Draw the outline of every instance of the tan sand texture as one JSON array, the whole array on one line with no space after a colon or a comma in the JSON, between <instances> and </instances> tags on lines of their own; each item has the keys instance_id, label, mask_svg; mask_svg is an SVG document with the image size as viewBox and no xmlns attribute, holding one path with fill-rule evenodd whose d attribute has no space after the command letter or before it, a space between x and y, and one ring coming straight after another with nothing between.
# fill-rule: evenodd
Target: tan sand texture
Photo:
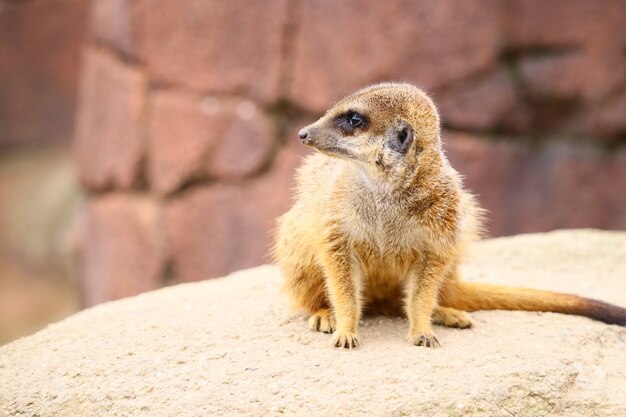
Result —
<instances>
[{"instance_id":1,"label":"tan sand texture","mask_svg":"<svg viewBox=\"0 0 626 417\"><path fill-rule=\"evenodd\" d=\"M377 317L363 319L360 329L362 348L350 352L329 348L330 336L307 331L304 317L290 315L279 292L280 275L273 266L264 266L232 274L226 278L176 286L103 305L81 312L38 333L0 348L0 416L428 416L626 416L626 329L579 317L545 313L491 311L472 313L477 325L469 331L434 327L444 347L434 350L409 345L404 339L407 328L406 320ZM466 279L572 292L626 306L626 233L579 230L491 239L480 243L462 270Z\"/></svg>"}]
</instances>

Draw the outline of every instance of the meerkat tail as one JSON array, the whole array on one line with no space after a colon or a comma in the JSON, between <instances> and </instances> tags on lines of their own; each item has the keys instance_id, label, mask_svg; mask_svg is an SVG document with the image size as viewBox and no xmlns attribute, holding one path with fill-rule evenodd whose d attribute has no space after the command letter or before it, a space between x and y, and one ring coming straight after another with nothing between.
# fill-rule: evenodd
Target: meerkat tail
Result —
<instances>
[{"instance_id":1,"label":"meerkat tail","mask_svg":"<svg viewBox=\"0 0 626 417\"><path fill-rule=\"evenodd\" d=\"M447 285L442 292L439 305L467 311L486 310L514 310L552 312L583 316L606 323L626 326L626 309L601 301L570 294L522 288L518 288L478 283L455 281Z\"/></svg>"}]
</instances>

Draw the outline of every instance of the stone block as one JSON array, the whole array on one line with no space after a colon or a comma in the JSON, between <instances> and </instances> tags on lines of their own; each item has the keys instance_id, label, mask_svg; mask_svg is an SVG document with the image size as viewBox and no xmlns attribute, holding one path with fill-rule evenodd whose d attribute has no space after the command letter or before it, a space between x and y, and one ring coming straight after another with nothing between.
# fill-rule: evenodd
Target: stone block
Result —
<instances>
[{"instance_id":1,"label":"stone block","mask_svg":"<svg viewBox=\"0 0 626 417\"><path fill-rule=\"evenodd\" d=\"M235 2L182 0L173 2L169 0L154 0L145 3L145 41L148 72L153 80L159 83L184 85L212 93L237 93L251 96L264 101L274 101L278 96L282 57L283 33L287 20L287 0L264 2L249 0Z\"/></svg>"},{"instance_id":2,"label":"stone block","mask_svg":"<svg viewBox=\"0 0 626 417\"><path fill-rule=\"evenodd\" d=\"M213 178L229 180L236 180L254 174L265 167L272 155L275 145L274 132L270 121L261 108L253 102L248 100L209 96L202 97L176 92L159 92L153 94L150 120L149 177L152 188L161 193L172 192L182 185L192 180Z\"/></svg>"},{"instance_id":3,"label":"stone block","mask_svg":"<svg viewBox=\"0 0 626 417\"><path fill-rule=\"evenodd\" d=\"M436 94L434 98L438 106L443 124L452 128L464 130L489 131L500 128L516 131L526 131L529 124L529 118L509 74L503 70L498 70L476 80L469 80L451 88L440 94Z\"/></svg>"},{"instance_id":4,"label":"stone block","mask_svg":"<svg viewBox=\"0 0 626 417\"><path fill-rule=\"evenodd\" d=\"M495 65L500 34L500 7L498 1L467 1L459 2L447 0L435 2L405 0L385 3L373 0L358 0L340 1L324 0L313 2L302 2L294 45L292 69L293 80L289 94L289 99L310 111L319 113L341 97L370 83L386 80L405 80L431 91L478 72L488 70Z\"/></svg>"},{"instance_id":5,"label":"stone block","mask_svg":"<svg viewBox=\"0 0 626 417\"><path fill-rule=\"evenodd\" d=\"M144 24L143 3L141 0L94 0L91 4L91 29L94 36L98 39L106 42L125 55L135 58L142 58Z\"/></svg>"},{"instance_id":6,"label":"stone block","mask_svg":"<svg viewBox=\"0 0 626 417\"><path fill-rule=\"evenodd\" d=\"M626 151L610 154L590 146L579 145L563 141L551 141L541 145L501 140L462 133L445 132L444 147L453 167L466 177L466 186L478 195L478 199L488 211L488 227L489 235L495 236L519 233L551 230L559 228L589 228L616 229L623 228L626 215L626 194L620 191L626 189Z\"/></svg>"},{"instance_id":7,"label":"stone block","mask_svg":"<svg viewBox=\"0 0 626 417\"><path fill-rule=\"evenodd\" d=\"M80 104L77 116L75 139L75 157L79 180L87 189L100 190L112 188L127 189L137 185L141 176L141 166L144 155L144 116L146 81L144 76L139 70L120 61L115 56L104 51L89 49L85 54L80 96Z\"/></svg>"},{"instance_id":8,"label":"stone block","mask_svg":"<svg viewBox=\"0 0 626 417\"><path fill-rule=\"evenodd\" d=\"M2 2L0 6L0 144L21 145L51 143L66 143L70 141L74 125L74 114L76 105L80 66L80 49L85 31L87 2L83 0L66 0L62 1L14 2Z\"/></svg>"},{"instance_id":9,"label":"stone block","mask_svg":"<svg viewBox=\"0 0 626 417\"><path fill-rule=\"evenodd\" d=\"M550 1L534 0L513 0L506 3L508 19L505 23L510 43L516 48L574 48L582 46L603 48L609 45L624 44L626 40L626 33L623 29L626 18L626 0L602 0L595 2L590 2L586 0L554 0Z\"/></svg>"},{"instance_id":10,"label":"stone block","mask_svg":"<svg viewBox=\"0 0 626 417\"><path fill-rule=\"evenodd\" d=\"M162 285L165 265L164 248L160 209L154 200L145 196L116 193L94 198L89 201L85 209L84 238L79 272L84 304L89 306L102 302L133 295L146 291L158 288Z\"/></svg>"},{"instance_id":11,"label":"stone block","mask_svg":"<svg viewBox=\"0 0 626 417\"><path fill-rule=\"evenodd\" d=\"M557 102L570 101L593 102L609 94L626 81L626 63L623 57L619 55L618 50L614 54L599 56L592 53L579 53L530 56L522 58L519 69L522 84L531 100L542 101L552 100Z\"/></svg>"},{"instance_id":12,"label":"stone block","mask_svg":"<svg viewBox=\"0 0 626 417\"><path fill-rule=\"evenodd\" d=\"M182 281L195 281L222 275L237 269L261 264L270 260L269 253L273 240L272 232L276 224L276 218L289 208L293 190L295 169L300 165L302 156L307 154L307 149L297 141L293 140L281 148L270 171L243 184L231 184L219 183L192 188L168 203L166 211L168 241L175 276Z\"/></svg>"}]
</instances>

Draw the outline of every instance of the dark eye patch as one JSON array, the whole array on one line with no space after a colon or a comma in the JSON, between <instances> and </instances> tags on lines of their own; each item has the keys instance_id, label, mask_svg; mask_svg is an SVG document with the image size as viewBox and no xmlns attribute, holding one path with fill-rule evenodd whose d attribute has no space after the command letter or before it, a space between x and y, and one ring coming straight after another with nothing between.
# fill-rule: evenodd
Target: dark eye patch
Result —
<instances>
[{"instance_id":1,"label":"dark eye patch","mask_svg":"<svg viewBox=\"0 0 626 417\"><path fill-rule=\"evenodd\" d=\"M368 122L364 115L354 111L350 111L336 118L337 124L345 133L349 134L353 133L357 129L361 129L366 127Z\"/></svg>"}]
</instances>

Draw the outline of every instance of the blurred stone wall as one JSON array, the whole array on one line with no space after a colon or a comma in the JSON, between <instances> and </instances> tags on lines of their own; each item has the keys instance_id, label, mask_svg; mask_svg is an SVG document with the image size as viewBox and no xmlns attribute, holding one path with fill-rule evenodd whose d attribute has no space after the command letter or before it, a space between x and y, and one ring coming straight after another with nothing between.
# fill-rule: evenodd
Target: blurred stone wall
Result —
<instances>
[{"instance_id":1,"label":"blurred stone wall","mask_svg":"<svg viewBox=\"0 0 626 417\"><path fill-rule=\"evenodd\" d=\"M445 131L444 142L449 157L490 212L489 235L499 235L573 227L626 228L626 0L465 0L418 1L330 0L293 1L93 0L89 44L85 51L75 142L75 158L79 179L90 197L84 212L85 234L81 275L86 303L90 304L147 290L169 283L201 280L267 261L274 219L289 207L293 173L306 151L296 138L297 129L318 117L332 102L358 88L380 80L408 80L424 88L439 104Z\"/></svg>"},{"instance_id":2,"label":"blurred stone wall","mask_svg":"<svg viewBox=\"0 0 626 417\"><path fill-rule=\"evenodd\" d=\"M80 71L81 52L88 12L88 0L0 0L0 344L35 331L47 324L70 314L78 308L78 296L72 270L73 223L80 201L80 192L74 180L73 165L69 150L74 128L74 119Z\"/></svg>"},{"instance_id":3,"label":"blurred stone wall","mask_svg":"<svg viewBox=\"0 0 626 417\"><path fill-rule=\"evenodd\" d=\"M9 145L24 145L68 143L73 131L81 47L84 33L88 0L0 0L0 150Z\"/></svg>"}]
</instances>

